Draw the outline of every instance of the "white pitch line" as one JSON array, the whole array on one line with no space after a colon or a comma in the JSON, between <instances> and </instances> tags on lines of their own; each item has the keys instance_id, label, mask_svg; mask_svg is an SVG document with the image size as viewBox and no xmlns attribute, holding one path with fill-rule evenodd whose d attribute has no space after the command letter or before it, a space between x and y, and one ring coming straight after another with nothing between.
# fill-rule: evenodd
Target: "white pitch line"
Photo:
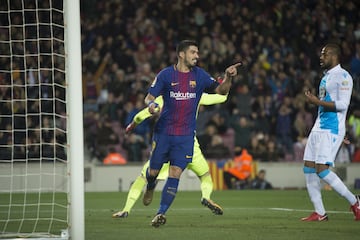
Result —
<instances>
[{"instance_id":1,"label":"white pitch line","mask_svg":"<svg viewBox=\"0 0 360 240\"><path fill-rule=\"evenodd\" d=\"M269 210L280 211L298 212L313 212L313 210L297 209L281 208L268 208ZM339 213L343 214L344 213L349 213L349 214L352 212L348 211L327 211L327 213Z\"/></svg>"},{"instance_id":2,"label":"white pitch line","mask_svg":"<svg viewBox=\"0 0 360 240\"><path fill-rule=\"evenodd\" d=\"M261 211L268 210L275 211L296 212L313 212L313 210L307 209L302 209L280 208L248 208L244 207L232 208L226 208L225 206L224 211L229 211L236 210L241 211L256 210ZM199 206L198 208L176 208L176 207L169 209L172 211L185 211L183 212L189 211L200 210L209 211L208 208ZM85 212L111 212L111 210L116 211L118 210L114 209L106 208L108 209L85 209ZM143 212L154 211L157 209L153 208L150 207L146 209L142 208L135 208L131 211L136 212ZM327 213L333 213L337 214L352 213L349 211L327 211ZM24 211L14 210L13 209L12 213L21 213ZM39 212L46 213L51 212L53 211L46 210L42 210ZM54 212L64 213L63 212L63 211L55 210ZM7 211L0 211L0 213L7 213ZM29 213L32 212L38 212L36 211L25 211Z\"/></svg>"},{"instance_id":3,"label":"white pitch line","mask_svg":"<svg viewBox=\"0 0 360 240\"><path fill-rule=\"evenodd\" d=\"M247 208L243 207L233 208L227 208L225 207L223 212L235 210L242 211L255 210L262 211L266 210L277 211L300 212L313 212L313 210L307 209L301 209L281 208ZM175 207L168 210L171 211L185 211L183 212L190 211L199 210L209 211L208 208L204 207L202 209L201 205L199 208L177 208ZM131 211L136 212L136 211L141 212L145 212L157 210L154 208L146 208L148 209L140 208L135 208ZM87 209L84 211L97 212L109 212L110 209ZM351 214L351 212L349 211L327 211L327 213L342 214Z\"/></svg>"}]
</instances>

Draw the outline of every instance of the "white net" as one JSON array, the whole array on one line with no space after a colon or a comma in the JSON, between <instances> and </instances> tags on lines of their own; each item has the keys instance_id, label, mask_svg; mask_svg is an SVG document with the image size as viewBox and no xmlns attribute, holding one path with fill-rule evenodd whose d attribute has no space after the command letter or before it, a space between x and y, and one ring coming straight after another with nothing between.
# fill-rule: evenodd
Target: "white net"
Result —
<instances>
[{"instance_id":1,"label":"white net","mask_svg":"<svg viewBox=\"0 0 360 240\"><path fill-rule=\"evenodd\" d=\"M61 229L68 229L68 199L67 140L66 88L65 69L63 1L59 0L0 0L0 171L0 238L35 237L60 237Z\"/></svg>"}]
</instances>

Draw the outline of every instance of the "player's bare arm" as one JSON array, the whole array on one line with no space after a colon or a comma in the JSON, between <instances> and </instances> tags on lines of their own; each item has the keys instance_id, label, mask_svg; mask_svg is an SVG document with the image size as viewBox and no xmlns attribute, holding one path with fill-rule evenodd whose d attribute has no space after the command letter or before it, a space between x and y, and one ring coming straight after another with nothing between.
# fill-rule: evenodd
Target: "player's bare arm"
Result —
<instances>
[{"instance_id":1,"label":"player's bare arm","mask_svg":"<svg viewBox=\"0 0 360 240\"><path fill-rule=\"evenodd\" d=\"M228 94L228 93L230 90L232 79L233 77L237 75L237 67L241 66L243 64L240 62L238 63L237 63L228 67L225 71L225 75L223 83L219 85L216 89L216 92L219 94L224 95Z\"/></svg>"},{"instance_id":2,"label":"player's bare arm","mask_svg":"<svg viewBox=\"0 0 360 240\"><path fill-rule=\"evenodd\" d=\"M331 101L332 102L323 101L319 99L319 98L312 94L310 90L306 90L308 91L305 91L305 96L306 96L308 101L313 104L318 106L322 106L329 109L334 110L335 110L335 103Z\"/></svg>"}]
</instances>

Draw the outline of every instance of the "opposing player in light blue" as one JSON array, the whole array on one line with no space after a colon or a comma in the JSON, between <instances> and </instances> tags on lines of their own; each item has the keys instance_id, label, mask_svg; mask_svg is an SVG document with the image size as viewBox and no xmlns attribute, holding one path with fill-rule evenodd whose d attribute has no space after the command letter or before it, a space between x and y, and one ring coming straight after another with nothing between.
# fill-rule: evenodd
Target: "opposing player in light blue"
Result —
<instances>
[{"instance_id":1,"label":"opposing player in light blue","mask_svg":"<svg viewBox=\"0 0 360 240\"><path fill-rule=\"evenodd\" d=\"M327 221L328 217L323 204L321 191L320 178L327 183L338 193L350 202L350 208L354 214L356 220L360 220L360 214L359 197L354 195L334 172L329 169L330 166L334 166L335 157L344 138L346 133L346 116L350 102L353 86L353 80L349 73L340 66L340 49L338 45L334 44L328 44L321 50L320 61L320 65L325 71L319 86L319 98L315 96L309 91L304 93L309 102L318 106L318 115L308 138L304 153L304 171L307 189L315 210L310 216L302 218L301 221Z\"/></svg>"}]
</instances>

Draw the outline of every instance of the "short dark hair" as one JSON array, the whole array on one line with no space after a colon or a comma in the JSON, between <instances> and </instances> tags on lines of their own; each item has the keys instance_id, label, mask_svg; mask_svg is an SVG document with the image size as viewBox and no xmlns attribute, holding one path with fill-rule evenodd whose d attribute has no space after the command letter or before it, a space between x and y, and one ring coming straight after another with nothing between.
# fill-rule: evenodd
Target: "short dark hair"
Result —
<instances>
[{"instance_id":1,"label":"short dark hair","mask_svg":"<svg viewBox=\"0 0 360 240\"><path fill-rule=\"evenodd\" d=\"M177 45L176 50L177 56L178 56L180 52L185 51L191 46L195 46L198 47L198 45L196 41L192 40L183 40Z\"/></svg>"},{"instance_id":2,"label":"short dark hair","mask_svg":"<svg viewBox=\"0 0 360 240\"><path fill-rule=\"evenodd\" d=\"M341 53L341 49L339 45L335 43L329 43L325 45L325 49L326 48L331 51L331 53L335 55L340 59Z\"/></svg>"}]
</instances>

